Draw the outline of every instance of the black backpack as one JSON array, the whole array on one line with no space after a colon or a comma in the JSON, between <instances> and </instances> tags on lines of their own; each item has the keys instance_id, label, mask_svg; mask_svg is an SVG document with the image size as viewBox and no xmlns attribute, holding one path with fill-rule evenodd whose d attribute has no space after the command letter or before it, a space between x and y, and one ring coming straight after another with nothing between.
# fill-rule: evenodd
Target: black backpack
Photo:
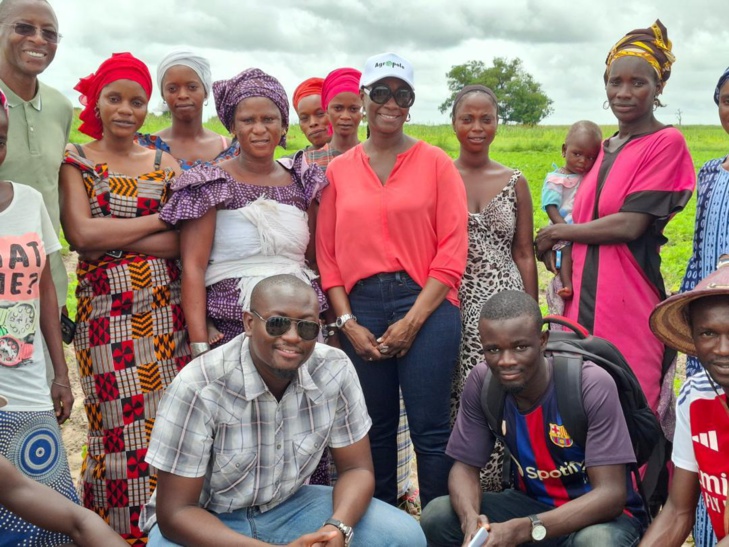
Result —
<instances>
[{"instance_id":1,"label":"black backpack","mask_svg":"<svg viewBox=\"0 0 729 547\"><path fill-rule=\"evenodd\" d=\"M621 406L624 414L637 462L630 467L644 501L648 506L648 500L638 473L638 467L656 458L656 451L661 449L661 458L665 440L659 421L649 406L636 376L618 349L610 342L602 338L590 335L583 327L559 316L547 316L544 320L546 324L555 323L566 326L572 331L551 330L545 353L552 356L557 403L565 428L579 445L585 449L587 433L587 417L582 400L582 364L584 360L591 361L608 372L616 384ZM481 392L481 405L489 426L496 437L503 441L502 427L505 393L498 381L492 381L492 375L488 370ZM504 482L508 483L510 472L505 464ZM505 463L511 460L507 457Z\"/></svg>"}]
</instances>

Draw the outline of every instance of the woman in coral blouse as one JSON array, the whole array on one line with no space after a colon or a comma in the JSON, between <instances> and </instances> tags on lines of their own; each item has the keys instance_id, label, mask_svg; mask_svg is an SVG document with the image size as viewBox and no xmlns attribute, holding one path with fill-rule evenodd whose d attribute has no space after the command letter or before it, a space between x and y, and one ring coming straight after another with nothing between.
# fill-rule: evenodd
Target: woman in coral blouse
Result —
<instances>
[{"instance_id":1,"label":"woman in coral blouse","mask_svg":"<svg viewBox=\"0 0 729 547\"><path fill-rule=\"evenodd\" d=\"M450 158L439 149L404 134L403 127L415 98L412 65L398 55L386 53L368 59L359 85L370 132L368 140L331 161L326 172L330 183L322 195L317 232L317 255L323 286L335 311L344 349L355 364L373 422L370 435L376 478L375 497L396 504L397 433L400 388L403 394L417 459L422 505L446 492L450 463L444 451L450 434L449 407L451 376L458 357L461 331L457 290L465 268L467 249L467 208L463 183Z\"/></svg>"}]
</instances>

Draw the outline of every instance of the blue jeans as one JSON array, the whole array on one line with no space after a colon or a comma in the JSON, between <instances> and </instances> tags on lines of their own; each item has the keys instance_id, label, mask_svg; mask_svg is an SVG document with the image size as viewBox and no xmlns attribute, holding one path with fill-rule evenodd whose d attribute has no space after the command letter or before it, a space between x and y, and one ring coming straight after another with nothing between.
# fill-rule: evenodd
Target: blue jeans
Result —
<instances>
[{"instance_id":1,"label":"blue jeans","mask_svg":"<svg viewBox=\"0 0 729 547\"><path fill-rule=\"evenodd\" d=\"M622 547L631 547L637 545L644 530L642 525L638 519L622 514L617 518L608 522L592 525L566 536L551 538L529 545L571 547L594 547L599 546ZM430 547L461 545L464 539L459 520L450 503L450 497L445 496L433 501L422 514L420 523L424 531ZM489 492L483 493L480 511L492 522L502 522L548 511L554 508L513 489L509 489L499 493Z\"/></svg>"},{"instance_id":2,"label":"blue jeans","mask_svg":"<svg viewBox=\"0 0 729 547\"><path fill-rule=\"evenodd\" d=\"M343 349L355 365L373 424L369 434L376 480L375 497L391 504L397 504L397 432L399 417L399 391L401 388L417 462L421 502L423 507L434 498L448 493L448 475L453 461L444 454L450 434L450 396L453 370L457 362L461 335L460 311L445 299L423 324L406 356L370 362L359 357L346 337L341 336ZM369 329L376 338L380 337L391 324L403 318L412 307L422 289L405 271L377 275L358 281L349 294L350 305L359 324Z\"/></svg>"},{"instance_id":3,"label":"blue jeans","mask_svg":"<svg viewBox=\"0 0 729 547\"><path fill-rule=\"evenodd\" d=\"M230 513L215 514L226 526L242 535L275 545L286 545L301 536L318 530L328 518L332 517L332 488L324 486L303 486L292 497L269 511L262 513L255 507L241 509ZM425 538L416 520L408 514L373 498L366 513L355 527L352 546L373 547L381 546L408 547L426 547ZM148 547L166 547L179 545L164 538L156 524L149 533Z\"/></svg>"}]
</instances>

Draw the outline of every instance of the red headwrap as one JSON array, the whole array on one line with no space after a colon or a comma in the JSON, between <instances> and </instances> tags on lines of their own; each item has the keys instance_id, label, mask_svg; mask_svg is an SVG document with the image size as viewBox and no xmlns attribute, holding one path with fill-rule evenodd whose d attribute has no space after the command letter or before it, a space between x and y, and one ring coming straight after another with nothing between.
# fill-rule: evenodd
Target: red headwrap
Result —
<instances>
[{"instance_id":1,"label":"red headwrap","mask_svg":"<svg viewBox=\"0 0 729 547\"><path fill-rule=\"evenodd\" d=\"M81 93L80 103L85 107L79 116L82 122L79 130L97 140L104 136L101 121L97 116L95 111L98 100L102 90L105 86L115 81L123 79L131 80L140 84L149 98L152 90L152 78L146 65L141 61L128 52L114 54L100 65L96 72L80 80L74 89Z\"/></svg>"},{"instance_id":2,"label":"red headwrap","mask_svg":"<svg viewBox=\"0 0 729 547\"><path fill-rule=\"evenodd\" d=\"M337 95L344 92L359 93L359 85L361 77L361 72L353 68L340 68L334 70L327 75L325 79L321 90L322 102L322 109L326 112L331 99ZM332 126L327 122L328 135L332 135Z\"/></svg>"},{"instance_id":3,"label":"red headwrap","mask_svg":"<svg viewBox=\"0 0 729 547\"><path fill-rule=\"evenodd\" d=\"M306 80L299 85L294 92L293 97L293 105L295 110L298 110L298 105L301 99L314 95L321 95L324 79L316 77L313 77Z\"/></svg>"}]
</instances>

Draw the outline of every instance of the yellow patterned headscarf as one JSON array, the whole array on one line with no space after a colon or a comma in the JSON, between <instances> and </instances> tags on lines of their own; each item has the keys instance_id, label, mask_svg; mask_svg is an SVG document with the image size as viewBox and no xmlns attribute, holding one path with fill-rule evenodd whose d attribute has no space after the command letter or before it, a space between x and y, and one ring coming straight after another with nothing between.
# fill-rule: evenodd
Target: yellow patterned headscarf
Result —
<instances>
[{"instance_id":1,"label":"yellow patterned headscarf","mask_svg":"<svg viewBox=\"0 0 729 547\"><path fill-rule=\"evenodd\" d=\"M627 56L636 56L642 58L648 62L656 72L660 82L664 83L669 79L672 65L676 59L672 52L672 43L667 36L667 28L657 19L650 28L633 30L615 44L607 56L606 63L605 80L606 82L611 65L616 59Z\"/></svg>"}]
</instances>

